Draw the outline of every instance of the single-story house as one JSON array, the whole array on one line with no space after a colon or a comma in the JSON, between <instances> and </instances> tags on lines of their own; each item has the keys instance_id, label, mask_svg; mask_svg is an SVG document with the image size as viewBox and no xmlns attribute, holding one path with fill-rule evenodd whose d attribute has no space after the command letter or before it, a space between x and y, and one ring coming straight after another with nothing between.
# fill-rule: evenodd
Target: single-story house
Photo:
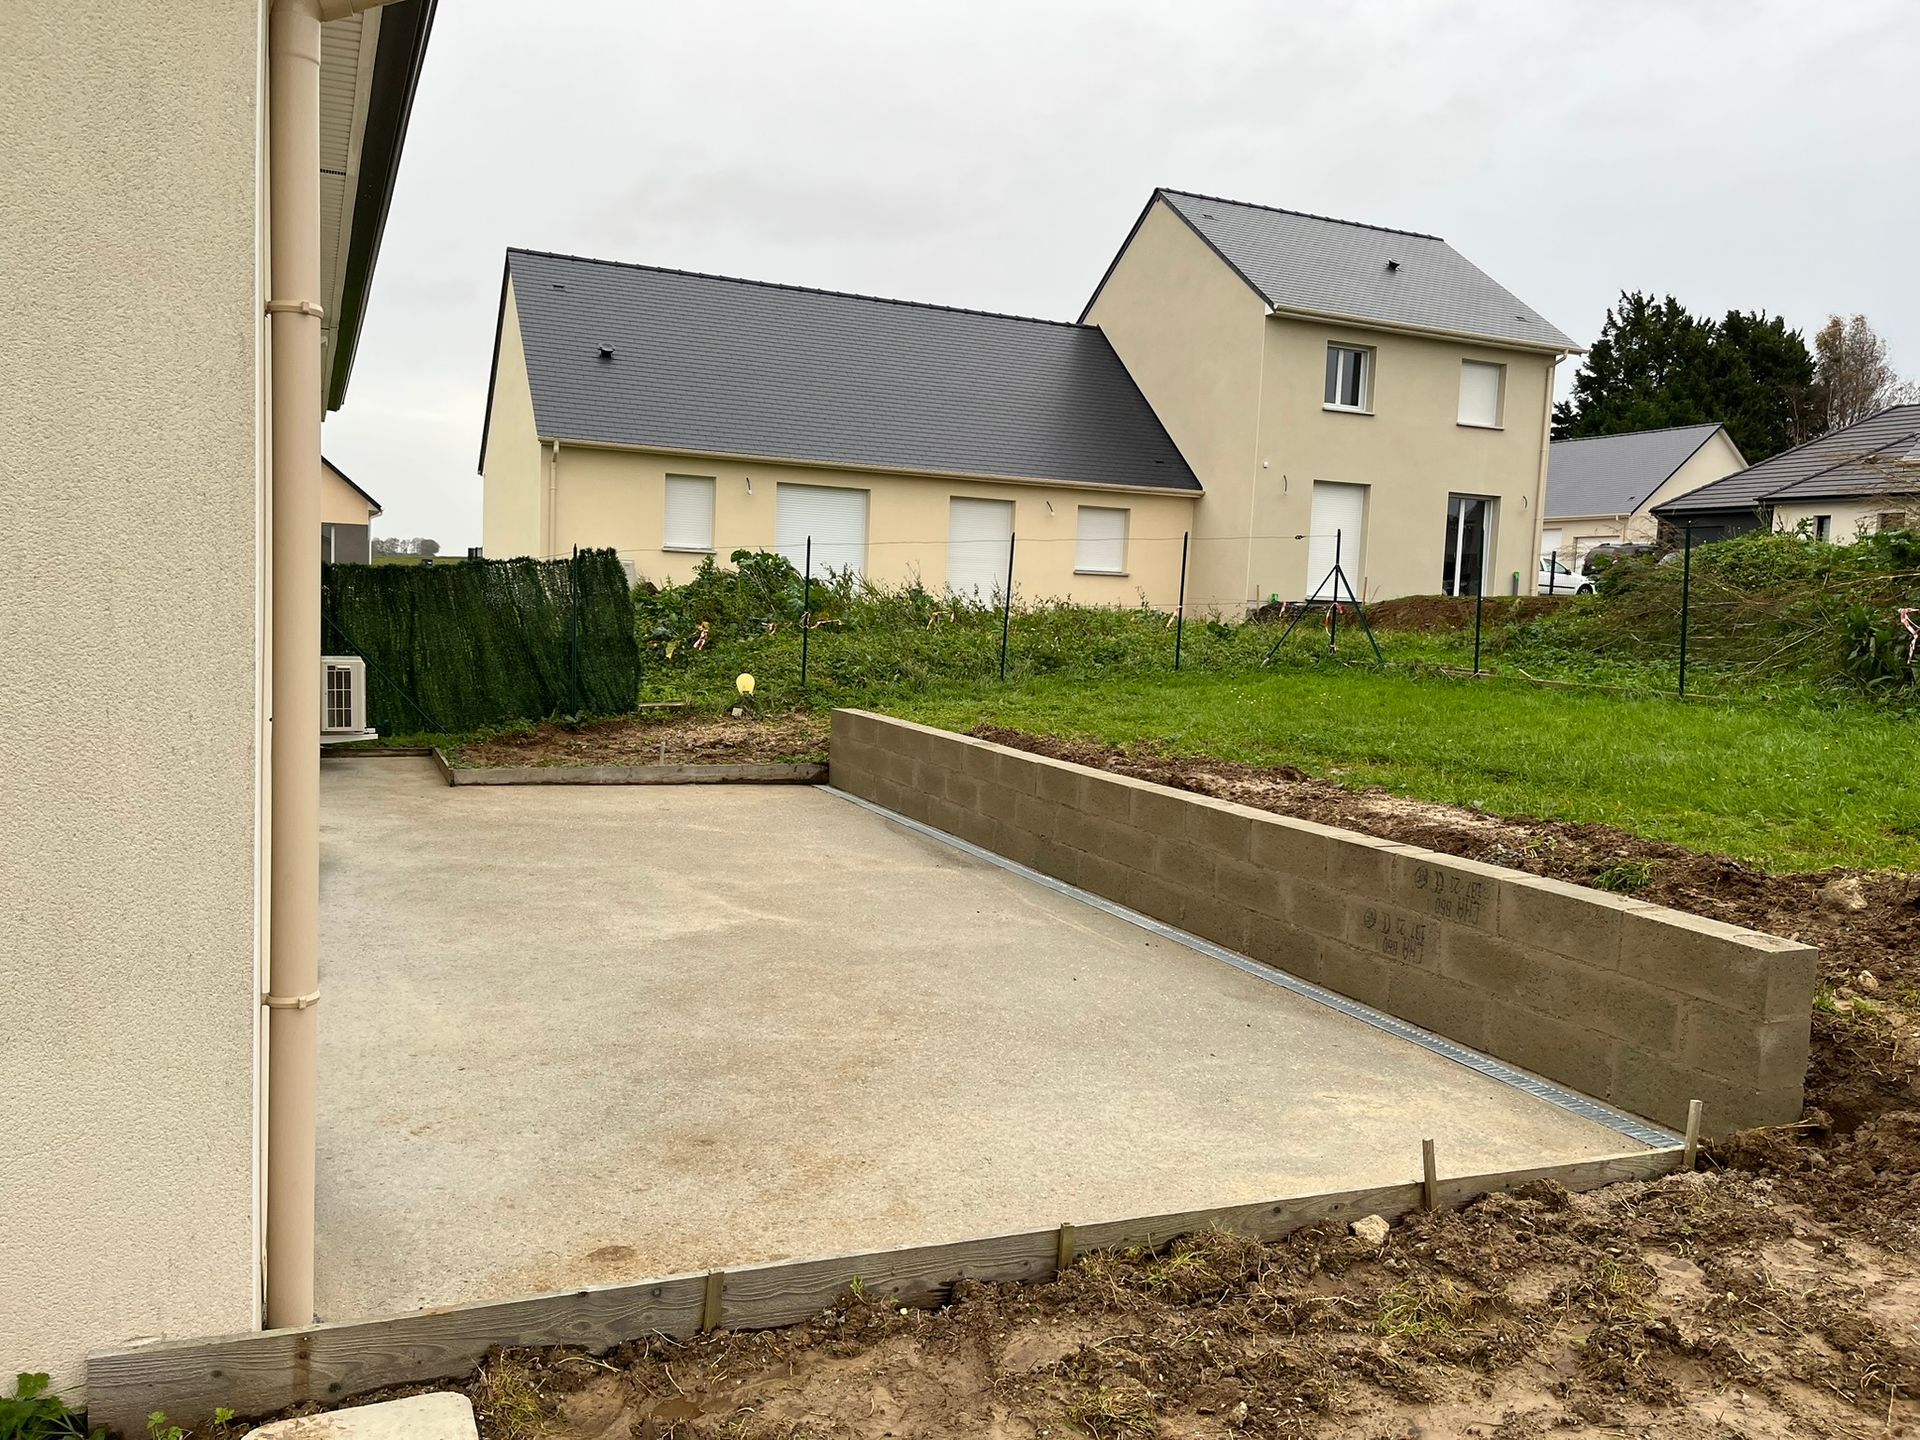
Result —
<instances>
[{"instance_id":1,"label":"single-story house","mask_svg":"<svg viewBox=\"0 0 1920 1440\"><path fill-rule=\"evenodd\" d=\"M1572 570L1598 545L1653 542L1659 534L1653 507L1681 497L1746 467L1746 462L1723 425L1712 423L1553 441L1549 454L1546 503L1541 542L1542 555L1554 555Z\"/></svg>"},{"instance_id":2,"label":"single-story house","mask_svg":"<svg viewBox=\"0 0 1920 1440\"><path fill-rule=\"evenodd\" d=\"M319 896L320 531L326 512L321 419L345 401L435 0L197 0L192 5L65 0L0 11L8 62L0 207L7 239L7 321L0 333L0 455L11 457L0 561L9 586L0 621L9 679L0 689L0 894L7 896L0 976L9 1014L0 1070L7 1159L0 1166L0 1375L45 1372L64 1401L84 1405L88 1351L151 1337L208 1335L311 1321L315 1145L313 1114Z\"/></svg>"},{"instance_id":3,"label":"single-story house","mask_svg":"<svg viewBox=\"0 0 1920 1440\"><path fill-rule=\"evenodd\" d=\"M321 556L323 563L346 562L371 563L372 521L384 512L378 502L335 465L322 457L321 531Z\"/></svg>"},{"instance_id":4,"label":"single-story house","mask_svg":"<svg viewBox=\"0 0 1920 1440\"><path fill-rule=\"evenodd\" d=\"M515 249L506 254L480 459L487 554L557 556L577 545L617 548L638 578L681 580L707 555L768 548L813 565L986 598L1005 587L1010 545L1020 595L1173 607L1186 565L1188 607L1236 615L1268 598L1334 598L1334 559L1358 596L1530 590L1535 569L1554 367L1575 345L1438 237L1157 189L1076 322L1036 319Z\"/></svg>"},{"instance_id":5,"label":"single-story house","mask_svg":"<svg viewBox=\"0 0 1920 1440\"><path fill-rule=\"evenodd\" d=\"M1764 527L1790 532L1803 528L1813 537L1843 543L1879 530L1912 528L1920 522L1920 403L1891 407L1654 508L1660 522L1676 528L1690 526L1695 543L1706 543Z\"/></svg>"}]
</instances>

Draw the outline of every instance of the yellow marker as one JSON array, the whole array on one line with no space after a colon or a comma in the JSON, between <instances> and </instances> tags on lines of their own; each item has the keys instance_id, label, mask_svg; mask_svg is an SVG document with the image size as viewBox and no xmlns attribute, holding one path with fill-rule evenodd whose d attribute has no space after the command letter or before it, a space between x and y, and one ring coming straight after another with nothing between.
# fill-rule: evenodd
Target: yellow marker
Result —
<instances>
[{"instance_id":1,"label":"yellow marker","mask_svg":"<svg viewBox=\"0 0 1920 1440\"><path fill-rule=\"evenodd\" d=\"M736 677L736 688L741 695L746 696L753 694L755 684L755 680L753 675L749 673L743 673Z\"/></svg>"}]
</instances>

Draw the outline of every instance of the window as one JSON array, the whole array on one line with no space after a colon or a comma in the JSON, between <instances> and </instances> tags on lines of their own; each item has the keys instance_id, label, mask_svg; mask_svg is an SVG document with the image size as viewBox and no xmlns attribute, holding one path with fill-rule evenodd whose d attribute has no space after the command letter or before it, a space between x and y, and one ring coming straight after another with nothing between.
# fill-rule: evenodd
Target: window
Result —
<instances>
[{"instance_id":1,"label":"window","mask_svg":"<svg viewBox=\"0 0 1920 1440\"><path fill-rule=\"evenodd\" d=\"M1126 573L1126 546L1129 511L1120 508L1080 506L1078 510L1078 530L1075 573L1122 575Z\"/></svg>"},{"instance_id":2,"label":"window","mask_svg":"<svg viewBox=\"0 0 1920 1440\"><path fill-rule=\"evenodd\" d=\"M1504 365L1469 360L1462 363L1458 416L1458 423L1465 426L1499 429L1502 424L1502 401L1506 369Z\"/></svg>"},{"instance_id":3,"label":"window","mask_svg":"<svg viewBox=\"0 0 1920 1440\"><path fill-rule=\"evenodd\" d=\"M713 548L715 480L710 477L667 475L665 483L665 514L662 548L667 550L710 552Z\"/></svg>"},{"instance_id":4,"label":"window","mask_svg":"<svg viewBox=\"0 0 1920 1440\"><path fill-rule=\"evenodd\" d=\"M1820 514L1812 517L1812 529L1813 537L1819 541L1829 541L1831 534L1831 522L1832 518L1830 514Z\"/></svg>"},{"instance_id":5,"label":"window","mask_svg":"<svg viewBox=\"0 0 1920 1440\"><path fill-rule=\"evenodd\" d=\"M861 578L865 572L869 502L868 490L781 482L776 485L776 547L799 570L807 565L810 540L812 574L818 578L837 571Z\"/></svg>"},{"instance_id":6,"label":"window","mask_svg":"<svg viewBox=\"0 0 1920 1440\"><path fill-rule=\"evenodd\" d=\"M1899 511L1897 512L1884 512L1879 515L1877 521L1878 530L1884 532L1908 529L1909 521L1907 512Z\"/></svg>"},{"instance_id":7,"label":"window","mask_svg":"<svg viewBox=\"0 0 1920 1440\"><path fill-rule=\"evenodd\" d=\"M1454 494L1449 496L1443 551L1442 592L1454 596L1480 594L1490 566L1495 500L1489 497Z\"/></svg>"},{"instance_id":8,"label":"window","mask_svg":"<svg viewBox=\"0 0 1920 1440\"><path fill-rule=\"evenodd\" d=\"M1007 589L1015 504L1009 501L953 496L950 501L947 571L947 589L951 594L987 603Z\"/></svg>"},{"instance_id":9,"label":"window","mask_svg":"<svg viewBox=\"0 0 1920 1440\"><path fill-rule=\"evenodd\" d=\"M1324 403L1327 408L1365 412L1371 410L1372 350L1330 344L1327 353Z\"/></svg>"}]
</instances>

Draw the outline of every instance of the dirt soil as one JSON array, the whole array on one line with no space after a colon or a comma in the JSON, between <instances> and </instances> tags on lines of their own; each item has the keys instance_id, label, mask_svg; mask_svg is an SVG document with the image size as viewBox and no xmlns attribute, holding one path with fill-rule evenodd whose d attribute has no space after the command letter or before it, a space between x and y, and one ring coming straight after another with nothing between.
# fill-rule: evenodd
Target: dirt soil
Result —
<instances>
[{"instance_id":1,"label":"dirt soil","mask_svg":"<svg viewBox=\"0 0 1920 1440\"><path fill-rule=\"evenodd\" d=\"M1889 1250L1817 1219L1804 1188L1786 1179L1702 1172L1573 1196L1546 1182L1451 1213L1411 1216L1372 1241L1330 1224L1266 1245L1218 1232L1187 1238L1160 1254L1090 1254L1053 1282L1029 1286L961 1282L938 1312L901 1311L875 1295L851 1294L809 1323L783 1331L630 1344L601 1359L561 1352L499 1352L469 1387L487 1440L727 1437L732 1440L814 1437L1163 1437L1676 1436L1885 1436L1915 1433L1920 1411L1920 1268L1912 1251ZM1920 1117L1907 1117L1904 1144L1920 1139Z\"/></svg>"},{"instance_id":2,"label":"dirt soil","mask_svg":"<svg viewBox=\"0 0 1920 1440\"><path fill-rule=\"evenodd\" d=\"M1285 767L1263 768L1165 754L1150 744L1122 749L982 725L972 732L982 739L1230 801L1579 884L1592 885L1816 945L1820 950L1823 988L1816 1009L1807 1098L1840 1133L1887 1111L1920 1109L1920 875L1842 870L1772 875L1725 856L1703 854L1601 825L1499 817L1464 808L1397 797L1377 788L1353 789Z\"/></svg>"},{"instance_id":3,"label":"dirt soil","mask_svg":"<svg viewBox=\"0 0 1920 1440\"><path fill-rule=\"evenodd\" d=\"M451 758L455 765L465 767L576 765L729 764L824 759L829 726L826 716L795 712L734 718L668 711L573 726L550 724L519 734L463 744Z\"/></svg>"}]
</instances>

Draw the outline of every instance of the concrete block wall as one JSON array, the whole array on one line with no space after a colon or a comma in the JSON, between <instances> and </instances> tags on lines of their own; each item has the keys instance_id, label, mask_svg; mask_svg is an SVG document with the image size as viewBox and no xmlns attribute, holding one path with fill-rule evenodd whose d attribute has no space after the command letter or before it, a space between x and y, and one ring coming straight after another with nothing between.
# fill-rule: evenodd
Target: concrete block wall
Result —
<instances>
[{"instance_id":1,"label":"concrete block wall","mask_svg":"<svg viewBox=\"0 0 1920 1440\"><path fill-rule=\"evenodd\" d=\"M1711 1133L1799 1118L1818 953L1811 947L1615 895L1273 814L865 712L842 710L833 714L829 783L1040 871L1659 1123L1679 1127L1697 1097Z\"/></svg>"}]
</instances>

